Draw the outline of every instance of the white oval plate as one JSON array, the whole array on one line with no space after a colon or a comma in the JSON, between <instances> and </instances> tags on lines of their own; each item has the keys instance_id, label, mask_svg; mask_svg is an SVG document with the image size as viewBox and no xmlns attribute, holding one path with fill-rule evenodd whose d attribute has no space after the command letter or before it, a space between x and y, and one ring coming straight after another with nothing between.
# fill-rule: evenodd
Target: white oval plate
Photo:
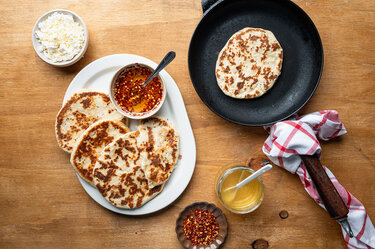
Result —
<instances>
[{"instance_id":1,"label":"white oval plate","mask_svg":"<svg viewBox=\"0 0 375 249\"><path fill-rule=\"evenodd\" d=\"M170 204L180 196L189 183L194 171L196 159L196 149L195 140L183 100L180 92L175 82L169 74L164 70L159 73L165 81L167 92L166 99L161 109L156 115L162 117L166 118L172 122L180 134L180 154L182 158L178 160L169 180L165 185L163 191L153 199L140 208L130 210L117 208L108 202L99 192L96 188L92 186L84 180L77 174L79 181L85 190L97 203L110 210L117 213L129 215L142 215L152 213L162 209ZM69 86L64 97L63 104L77 91L84 88L109 94L109 86L112 78L117 71L126 64L138 62L146 64L155 69L157 64L148 59L140 56L128 54L116 54L101 58L91 63L81 70L72 81ZM135 120L130 120L130 127L132 131L139 122Z\"/></svg>"}]
</instances>

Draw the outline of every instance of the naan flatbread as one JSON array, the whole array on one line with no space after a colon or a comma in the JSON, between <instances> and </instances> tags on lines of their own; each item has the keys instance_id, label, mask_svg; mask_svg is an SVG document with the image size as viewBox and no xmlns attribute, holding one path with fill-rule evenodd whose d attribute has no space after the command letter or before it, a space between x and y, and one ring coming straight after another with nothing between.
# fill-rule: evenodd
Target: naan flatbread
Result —
<instances>
[{"instance_id":1,"label":"naan flatbread","mask_svg":"<svg viewBox=\"0 0 375 249\"><path fill-rule=\"evenodd\" d=\"M117 111L111 102L109 96L101 92L85 91L85 90L76 93L67 101L58 113L55 124L55 132L58 144L64 151L71 153L77 141L84 131L91 125L97 121L105 119L108 120L119 120L126 124L127 123L127 119Z\"/></svg>"},{"instance_id":2,"label":"naan flatbread","mask_svg":"<svg viewBox=\"0 0 375 249\"><path fill-rule=\"evenodd\" d=\"M126 133L130 132L129 128L120 121L106 120L100 120L91 125L88 129L86 129L77 142L72 152L70 161L74 169L78 172L80 176L90 184L94 185L93 178L93 170L97 160L103 151L104 147Z\"/></svg>"},{"instance_id":3,"label":"naan flatbread","mask_svg":"<svg viewBox=\"0 0 375 249\"><path fill-rule=\"evenodd\" d=\"M216 77L218 85L223 92L227 95L234 98L245 99L260 97L272 87L281 72L283 57L283 51L281 46L272 32L258 28L244 28L233 35L228 41L219 54L216 66Z\"/></svg>"},{"instance_id":4,"label":"naan flatbread","mask_svg":"<svg viewBox=\"0 0 375 249\"><path fill-rule=\"evenodd\" d=\"M140 164L139 160L140 156L139 149L137 145L137 140L139 136L139 131L127 133L105 147L94 168L94 182L96 187L106 200L116 207L126 209L131 209L140 207L149 201L162 191L164 185L162 184L155 187L150 187Z\"/></svg>"},{"instance_id":5,"label":"naan flatbread","mask_svg":"<svg viewBox=\"0 0 375 249\"><path fill-rule=\"evenodd\" d=\"M167 120L157 117L153 117L139 121L140 125L137 127L140 134L137 142L140 152L140 156L139 160L142 168L145 173L149 185L153 187L166 182L169 178L177 162L179 155L179 137L176 130Z\"/></svg>"}]
</instances>

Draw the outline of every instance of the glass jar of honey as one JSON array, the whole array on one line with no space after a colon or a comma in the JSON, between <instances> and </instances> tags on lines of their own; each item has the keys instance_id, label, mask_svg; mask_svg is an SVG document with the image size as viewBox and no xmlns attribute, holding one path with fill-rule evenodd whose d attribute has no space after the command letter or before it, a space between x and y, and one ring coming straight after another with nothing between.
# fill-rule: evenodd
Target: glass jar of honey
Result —
<instances>
[{"instance_id":1,"label":"glass jar of honey","mask_svg":"<svg viewBox=\"0 0 375 249\"><path fill-rule=\"evenodd\" d=\"M248 167L240 164L232 164L222 168L218 173L216 183L216 189L217 195L221 203L225 208L234 213L243 214L248 213L253 211L260 206L263 200L264 194L264 185L260 176L240 188L234 187L240 182L255 172L255 171Z\"/></svg>"}]
</instances>

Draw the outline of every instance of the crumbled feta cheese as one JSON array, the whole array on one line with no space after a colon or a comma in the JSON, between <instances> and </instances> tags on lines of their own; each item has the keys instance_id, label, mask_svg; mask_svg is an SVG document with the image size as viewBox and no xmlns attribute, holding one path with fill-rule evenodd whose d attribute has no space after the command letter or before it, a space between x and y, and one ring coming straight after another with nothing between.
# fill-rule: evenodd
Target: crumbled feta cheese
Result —
<instances>
[{"instance_id":1,"label":"crumbled feta cheese","mask_svg":"<svg viewBox=\"0 0 375 249\"><path fill-rule=\"evenodd\" d=\"M54 62L69 61L76 55L80 52L83 46L85 38L84 37L84 29L80 23L74 21L73 16L69 14L55 12L50 15L43 21L38 24L38 29L35 33L36 37L39 42L38 50L43 53L46 57Z\"/></svg>"}]
</instances>

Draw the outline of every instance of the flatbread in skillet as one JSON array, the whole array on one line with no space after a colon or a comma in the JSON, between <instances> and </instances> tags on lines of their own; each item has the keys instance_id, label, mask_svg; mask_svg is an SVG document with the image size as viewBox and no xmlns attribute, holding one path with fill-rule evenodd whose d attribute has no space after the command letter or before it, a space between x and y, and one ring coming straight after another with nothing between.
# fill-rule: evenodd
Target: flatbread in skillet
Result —
<instances>
[{"instance_id":1,"label":"flatbread in skillet","mask_svg":"<svg viewBox=\"0 0 375 249\"><path fill-rule=\"evenodd\" d=\"M283 51L274 34L270 31L258 28L244 28L233 35L228 41L219 54L216 66L216 75L217 83L221 90L227 95L234 98L243 99L248 99L260 97L270 89L274 84L281 72L283 57Z\"/></svg>"}]
</instances>

